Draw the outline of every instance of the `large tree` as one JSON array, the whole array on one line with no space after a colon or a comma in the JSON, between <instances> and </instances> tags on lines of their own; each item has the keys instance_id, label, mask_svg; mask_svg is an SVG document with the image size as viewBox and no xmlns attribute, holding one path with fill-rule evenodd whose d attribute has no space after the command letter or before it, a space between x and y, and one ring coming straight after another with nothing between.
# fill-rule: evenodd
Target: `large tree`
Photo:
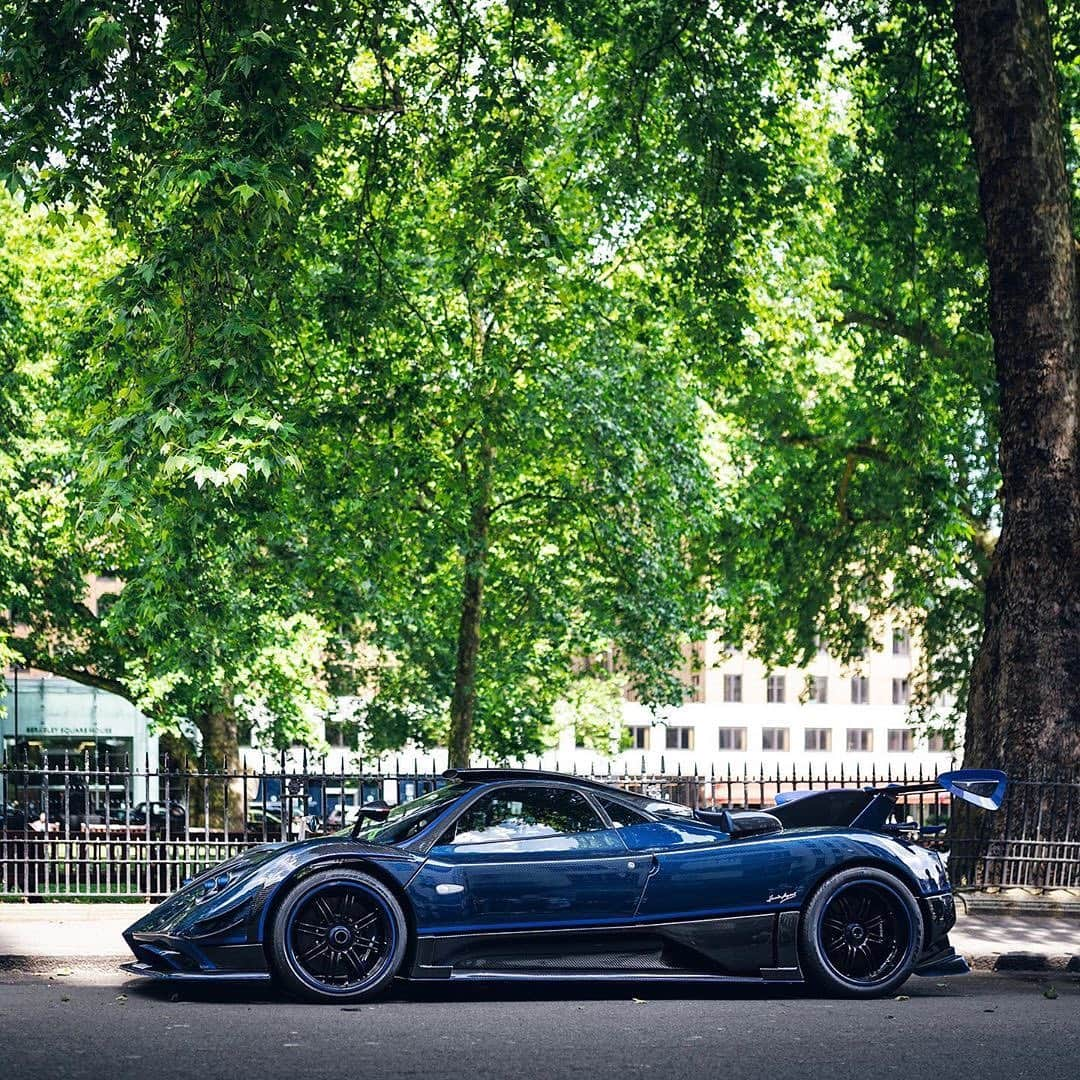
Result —
<instances>
[{"instance_id":1,"label":"large tree","mask_svg":"<svg viewBox=\"0 0 1080 1080\"><path fill-rule=\"evenodd\" d=\"M700 375L741 332L747 306L730 258L738 237L798 194L764 184L786 147L787 53L813 55L824 33L821 17L785 19L752 2L731 11L629 2L603 12L569 6L537 14L488 4L362 9L347 3L302 7L269 1L219 5L12 6L7 12L1 141L7 182L41 201L99 202L132 255L105 291L68 367L89 499L132 557L122 569L128 583L107 622L154 660L138 678L152 698L199 685L211 730L223 732L237 652L216 646L267 614L291 618L266 568L278 557L302 608L319 607L347 643L359 637L381 655L373 713L396 738L390 718L449 713L454 758L466 757L473 730L499 755L530 746L576 655L613 645L645 700L677 701L678 640L699 627L712 484L701 454Z\"/></svg>"},{"instance_id":2,"label":"large tree","mask_svg":"<svg viewBox=\"0 0 1080 1080\"><path fill-rule=\"evenodd\" d=\"M923 662L914 685L914 704L926 727L962 728L968 679L980 633L984 584L997 529L996 392L984 299L985 283L977 192L947 12L893 4L887 23L878 10L852 22L851 38L836 42L792 120L798 139L788 175L803 187L799 212L780 219L740 248L739 259L752 301L753 333L744 343L744 362L728 366L713 384L730 460L728 491L734 509L721 517L720 547L730 561L717 596L724 638L744 641L769 661L812 663L820 641L855 667L891 620L903 617L919 637Z\"/></svg>"},{"instance_id":3,"label":"large tree","mask_svg":"<svg viewBox=\"0 0 1080 1080\"><path fill-rule=\"evenodd\" d=\"M1045 0L956 0L957 49L970 108L972 140L978 166L989 270L989 308L1000 397L1000 451L1003 521L987 584L985 629L972 681L965 752L974 763L1009 766L1014 772L1032 774L1048 761L1075 766L1080 760L1080 302L1073 194L1067 172L1050 17Z\"/></svg>"},{"instance_id":4,"label":"large tree","mask_svg":"<svg viewBox=\"0 0 1080 1080\"><path fill-rule=\"evenodd\" d=\"M754 90L778 65L767 47L752 56L738 91L748 115L724 127L704 107L720 85L719 71L690 83L668 47L693 25L730 42L735 28L695 11L640 24L639 39L615 39L609 26L563 28L494 5L398 16L395 50L377 76L394 87L395 114L364 117L332 160L354 180L329 197L307 246L326 262L313 284L307 352L324 357L314 410L321 460L308 459L304 476L327 483L337 537L353 536L360 557L344 570L374 653L368 716L388 746L448 715L451 758L462 763L473 746L500 757L534 748L555 700L566 692L577 659L611 648L642 701L680 702L679 643L703 627L715 491L704 454L706 418L700 399L717 332L735 336L744 310L738 279L723 275L733 238L769 205L757 188L769 162L755 159L750 145L777 122L778 107ZM698 275L718 282L710 301L726 296L727 311L694 302L692 283ZM644 95L628 111L626 93L645 69L664 92ZM728 172L682 150L693 133L694 147L734 159Z\"/></svg>"},{"instance_id":5,"label":"large tree","mask_svg":"<svg viewBox=\"0 0 1080 1080\"><path fill-rule=\"evenodd\" d=\"M879 619L899 610L914 616L928 654L919 703L928 722L942 721L940 692L956 693L952 722L964 729L967 760L1031 775L1050 760L1074 767L1080 758L1077 729L1078 528L1075 183L1066 162L1075 156L1077 22L1069 7L1057 10L1057 33L1044 5L957 3L954 21L941 5L899 2L847 5L850 41L837 41L822 70L813 121L800 128L807 182L803 216L770 229L767 246L744 253L758 295L754 342L760 362L731 370L717 382L717 405L726 420L738 514L724 517L722 535L738 569L722 576L718 598L724 629L775 662L810 657L819 636L856 664Z\"/></svg>"},{"instance_id":6,"label":"large tree","mask_svg":"<svg viewBox=\"0 0 1080 1080\"><path fill-rule=\"evenodd\" d=\"M61 216L28 210L7 197L0 201L7 292L3 294L3 406L7 423L0 429L0 549L3 555L0 583L0 650L10 657L129 697L166 729L193 731L210 763L236 765L236 728L250 715L260 720L265 744L285 745L296 736L311 736L314 708L326 703L320 672L325 634L288 568L297 560L293 536L267 508L239 498L217 502L195 485L152 485L138 501L99 503L88 473L95 456L81 441L86 417L78 387L91 351L78 348L100 316L99 291L124 261L127 253L98 218L86 218L77 228ZM88 588L99 574L116 579L110 591L92 603Z\"/></svg>"},{"instance_id":7,"label":"large tree","mask_svg":"<svg viewBox=\"0 0 1080 1080\"><path fill-rule=\"evenodd\" d=\"M916 613L927 650L923 705L947 688L970 700L968 755L1028 769L1042 740L1075 761L1076 578L1075 257L1057 73L1070 111L1076 95L1075 15L1059 11L1059 69L1045 7L958 0L954 30L945 6L913 0L846 3L837 13L850 32L827 41L821 6L742 2L513 5L294 5L265 0L233 4L10 5L6 13L0 142L6 180L41 201L99 202L132 254L101 300L66 377L88 452L81 475L113 534L139 555L140 581L118 609L138 625L163 595L182 605L184 576L224 558L241 602L231 623L211 587L194 626L276 626L309 615L340 638L351 676L377 656L372 712L388 740L452 717L456 758L467 753L470 732L499 754L530 745L572 655L613 643L651 701L678 697L662 673L680 634L697 626L706 578L696 558L707 549L716 625L774 662L808 655L819 636L855 662L880 615L897 608ZM723 492L716 507L698 455L706 423ZM245 666L228 650L209 682Z\"/></svg>"},{"instance_id":8,"label":"large tree","mask_svg":"<svg viewBox=\"0 0 1080 1080\"><path fill-rule=\"evenodd\" d=\"M70 557L61 576L41 559L23 578L15 620L30 632L15 643L26 660L127 695L163 723L188 720L201 731L203 752L214 765L236 766L238 728L247 709L274 717L268 739L278 744L310 733L310 708L325 701L319 670L323 631L297 579L303 560L285 512L295 468L288 427L268 408L273 312L294 263L290 212L319 144L318 124L303 127L296 114L313 119L289 73L297 55L278 47L263 27L291 19L290 5L221 5L206 13L192 5L86 7L30 4L5 7L2 44L4 104L0 124L7 186L66 212L97 206L114 236L108 258L92 269L69 263L55 269L91 291L79 311L52 324L62 331L34 372L36 399L52 406L51 428L62 441L48 507L65 531ZM125 589L93 610L83 603L84 575L104 571L119 575ZM302 40L329 65L338 40L318 31L324 11L306 12ZM249 470L266 480L256 491L239 491Z\"/></svg>"}]
</instances>

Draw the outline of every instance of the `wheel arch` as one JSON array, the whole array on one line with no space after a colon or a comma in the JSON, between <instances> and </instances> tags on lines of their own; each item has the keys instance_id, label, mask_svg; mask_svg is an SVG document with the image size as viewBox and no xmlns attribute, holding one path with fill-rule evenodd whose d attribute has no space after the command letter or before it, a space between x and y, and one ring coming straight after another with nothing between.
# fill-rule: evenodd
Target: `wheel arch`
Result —
<instances>
[{"instance_id":1,"label":"wheel arch","mask_svg":"<svg viewBox=\"0 0 1080 1080\"><path fill-rule=\"evenodd\" d=\"M838 862L818 878L806 895L800 909L796 949L800 968L808 984L844 997L871 997L891 992L910 976L918 959L925 947L927 928L927 906L921 895L916 877L890 859L858 855ZM873 975L874 981L860 983L854 971L838 970L826 956L819 930L821 918L838 892L828 893L827 886L835 879L846 876L848 881L838 886L841 890L860 881L860 871L873 871L865 880L886 886L876 875L887 875L895 884L887 887L900 901L906 896L904 904L918 920L918 926L911 926L902 954L897 953L894 965L882 974L866 971L865 977ZM885 962L892 961L895 953L889 952ZM824 907L818 902L824 892ZM898 942L894 939L893 950Z\"/></svg>"},{"instance_id":2,"label":"wheel arch","mask_svg":"<svg viewBox=\"0 0 1080 1080\"><path fill-rule=\"evenodd\" d=\"M883 857L878 857L859 854L850 857L832 865L815 879L805 893L799 916L803 917L810 900L814 896L824 883L834 876L845 871L865 867L880 870L890 874L902 882L911 894L925 919L925 909L922 894L915 876L906 866Z\"/></svg>"},{"instance_id":3,"label":"wheel arch","mask_svg":"<svg viewBox=\"0 0 1080 1080\"><path fill-rule=\"evenodd\" d=\"M293 886L315 873L336 868L359 871L370 875L386 887L394 896L402 908L407 923L407 944L401 970L406 971L411 967L417 940L415 914L406 892L400 881L375 861L360 855L335 854L310 861L296 868L275 885L272 892L262 905L260 942L269 964L271 960L269 945L273 924L281 905Z\"/></svg>"}]
</instances>

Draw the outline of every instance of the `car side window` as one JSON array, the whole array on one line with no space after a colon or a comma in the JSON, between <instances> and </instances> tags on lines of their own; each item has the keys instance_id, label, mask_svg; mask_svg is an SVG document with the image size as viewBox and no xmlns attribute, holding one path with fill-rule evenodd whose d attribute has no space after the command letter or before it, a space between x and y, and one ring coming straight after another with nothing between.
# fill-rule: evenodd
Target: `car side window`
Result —
<instances>
[{"instance_id":1,"label":"car side window","mask_svg":"<svg viewBox=\"0 0 1080 1080\"><path fill-rule=\"evenodd\" d=\"M617 829L639 824L648 823L650 819L637 811L621 803L601 797L599 800L613 825Z\"/></svg>"},{"instance_id":2,"label":"car side window","mask_svg":"<svg viewBox=\"0 0 1080 1080\"><path fill-rule=\"evenodd\" d=\"M538 838L603 830L606 826L585 797L569 789L532 787L499 788L481 797L460 816L454 826L440 839L440 843L457 845Z\"/></svg>"}]
</instances>

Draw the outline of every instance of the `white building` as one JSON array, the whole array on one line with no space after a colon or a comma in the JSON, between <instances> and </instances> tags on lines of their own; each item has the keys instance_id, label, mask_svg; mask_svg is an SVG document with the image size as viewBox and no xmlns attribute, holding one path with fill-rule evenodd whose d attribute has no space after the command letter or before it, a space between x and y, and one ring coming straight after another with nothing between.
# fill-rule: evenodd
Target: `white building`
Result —
<instances>
[{"instance_id":1,"label":"white building","mask_svg":"<svg viewBox=\"0 0 1080 1080\"><path fill-rule=\"evenodd\" d=\"M857 667L844 666L822 649L809 667L767 670L761 663L739 652L727 652L717 641L696 644L698 664L688 664L684 676L692 687L692 701L657 716L630 700L624 707L624 722L629 729L632 749L619 754L619 762L658 771L662 759L665 771L697 765L699 770L761 771L819 775L823 770L869 773L933 771L948 768L958 755L942 735L919 736L910 724L909 706L915 658L910 634L898 625L884 633L884 647L869 651Z\"/></svg>"},{"instance_id":2,"label":"white building","mask_svg":"<svg viewBox=\"0 0 1080 1080\"><path fill-rule=\"evenodd\" d=\"M682 676L692 695L683 706L654 713L626 695L622 718L623 733L613 732L612 745L629 747L610 755L576 745L572 726L558 732L556 745L548 752L524 759L527 767L594 773L675 773L742 777L745 773L808 777L844 775L874 777L933 774L949 768L960 759L942 735L927 737L912 729L908 706L917 657L911 637L901 625L884 627L881 648L870 650L857 667L844 666L822 649L809 667L767 670L760 662L713 641L700 642L690 650ZM448 762L445 749L423 750L408 748L381 756L380 765L389 772L441 772ZM350 770L356 755L341 746L332 748L327 768Z\"/></svg>"}]
</instances>

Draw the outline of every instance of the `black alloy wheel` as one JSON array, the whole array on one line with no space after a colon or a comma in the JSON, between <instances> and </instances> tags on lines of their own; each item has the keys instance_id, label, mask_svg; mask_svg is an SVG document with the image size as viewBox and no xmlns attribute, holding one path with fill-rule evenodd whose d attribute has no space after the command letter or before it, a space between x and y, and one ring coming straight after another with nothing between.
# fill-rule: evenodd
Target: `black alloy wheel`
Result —
<instances>
[{"instance_id":1,"label":"black alloy wheel","mask_svg":"<svg viewBox=\"0 0 1080 1080\"><path fill-rule=\"evenodd\" d=\"M908 979L923 945L923 919L917 902L908 887L891 873L868 867L847 870L825 881L807 904L800 927L800 953L807 977L820 988L843 996L870 997L889 993Z\"/></svg>"},{"instance_id":2,"label":"black alloy wheel","mask_svg":"<svg viewBox=\"0 0 1080 1080\"><path fill-rule=\"evenodd\" d=\"M274 970L288 990L311 1000L340 1002L368 1000L387 988L400 966L407 944L407 925L399 901L381 881L358 871L335 869L317 873L297 884L286 896L275 918L270 946Z\"/></svg>"}]
</instances>

